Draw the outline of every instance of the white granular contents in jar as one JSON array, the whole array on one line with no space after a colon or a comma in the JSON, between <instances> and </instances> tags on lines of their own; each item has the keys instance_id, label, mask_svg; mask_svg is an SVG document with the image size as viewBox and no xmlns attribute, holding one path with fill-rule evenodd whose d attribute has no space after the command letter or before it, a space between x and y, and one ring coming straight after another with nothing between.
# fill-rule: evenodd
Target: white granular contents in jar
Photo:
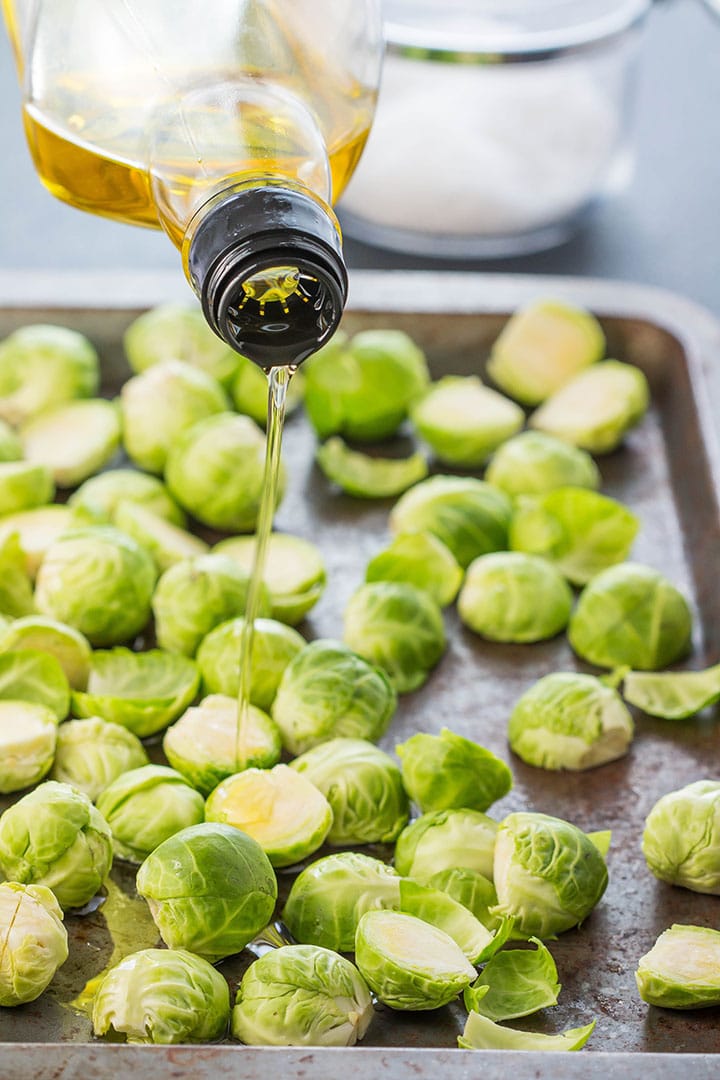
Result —
<instances>
[{"instance_id":1,"label":"white granular contents in jar","mask_svg":"<svg viewBox=\"0 0 720 1080\"><path fill-rule=\"evenodd\" d=\"M619 137L619 122L611 100L579 65L563 65L554 71L536 65L464 66L388 58L377 117L362 160L340 206L379 226L450 235L508 235L525 232L565 219L581 208L601 188Z\"/></svg>"}]
</instances>

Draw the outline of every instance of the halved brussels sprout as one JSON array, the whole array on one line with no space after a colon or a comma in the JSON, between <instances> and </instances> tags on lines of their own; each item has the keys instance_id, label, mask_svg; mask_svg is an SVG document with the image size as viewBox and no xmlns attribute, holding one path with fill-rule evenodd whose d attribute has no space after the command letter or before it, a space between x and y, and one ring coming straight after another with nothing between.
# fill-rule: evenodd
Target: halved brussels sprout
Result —
<instances>
[{"instance_id":1,"label":"halved brussels sprout","mask_svg":"<svg viewBox=\"0 0 720 1080\"><path fill-rule=\"evenodd\" d=\"M596 1020L584 1026L568 1030L556 1035L523 1031L513 1028L504 1027L473 1010L468 1016L463 1035L458 1038L458 1045L461 1049L478 1050L518 1050L535 1052L540 1051L578 1051L585 1045L594 1029Z\"/></svg>"},{"instance_id":2,"label":"halved brussels sprout","mask_svg":"<svg viewBox=\"0 0 720 1080\"><path fill-rule=\"evenodd\" d=\"M569 581L576 585L584 585L600 572L626 559L639 528L638 518L615 500L584 488L566 487L557 489L539 497L521 499L510 526L510 546L513 550L542 556L554 564Z\"/></svg>"},{"instance_id":3,"label":"halved brussels sprout","mask_svg":"<svg viewBox=\"0 0 720 1080\"><path fill-rule=\"evenodd\" d=\"M259 426L264 427L267 421L268 401L268 382L266 374L254 363L238 353L235 357L237 363L237 369L229 390L236 410L240 413L250 416ZM302 403L305 390L305 379L302 371L295 371L287 386L285 411L288 416Z\"/></svg>"},{"instance_id":4,"label":"halved brussels sprout","mask_svg":"<svg viewBox=\"0 0 720 1080\"><path fill-rule=\"evenodd\" d=\"M119 504L115 517L116 527L133 539L150 554L157 568L158 572L162 573L175 564L209 552L209 545L199 537L160 517L140 504L126 502Z\"/></svg>"},{"instance_id":5,"label":"halved brussels sprout","mask_svg":"<svg viewBox=\"0 0 720 1080\"><path fill-rule=\"evenodd\" d=\"M526 764L547 769L582 770L598 766L623 756L628 750L633 738L634 726L632 718L616 691L592 676L573 672L561 672L545 676L528 689L516 703L509 721L508 738L511 748Z\"/></svg>"},{"instance_id":6,"label":"halved brussels sprout","mask_svg":"<svg viewBox=\"0 0 720 1080\"><path fill-rule=\"evenodd\" d=\"M31 614L35 609L32 586L27 570L26 557L21 547L17 533L13 532L0 539L0 612L12 619Z\"/></svg>"},{"instance_id":7,"label":"halved brussels sprout","mask_svg":"<svg viewBox=\"0 0 720 1080\"><path fill-rule=\"evenodd\" d=\"M495 453L485 473L485 480L513 497L524 495L541 495L556 489L569 486L596 490L600 485L600 473L592 458L587 452L539 431L525 431L508 440Z\"/></svg>"},{"instance_id":8,"label":"halved brussels sprout","mask_svg":"<svg viewBox=\"0 0 720 1080\"><path fill-rule=\"evenodd\" d=\"M306 645L305 639L295 630L275 620L259 618L255 620L252 647L250 702L257 707L267 711L273 702L285 669ZM235 618L219 625L204 638L197 652L196 658L202 675L203 685L206 692L237 696L239 690L240 676L241 642L244 624L244 618Z\"/></svg>"},{"instance_id":9,"label":"halved brussels sprout","mask_svg":"<svg viewBox=\"0 0 720 1080\"><path fill-rule=\"evenodd\" d=\"M445 464L470 468L482 465L500 444L518 432L524 425L524 412L518 405L483 384L477 376L447 376L433 384L424 397L412 409L411 418L419 433L432 449L437 459Z\"/></svg>"},{"instance_id":10,"label":"halved brussels sprout","mask_svg":"<svg viewBox=\"0 0 720 1080\"><path fill-rule=\"evenodd\" d=\"M55 483L62 488L74 487L101 470L114 456L119 448L121 430L118 409L114 403L101 399L92 399L59 405L36 416L22 427L20 433L26 460L49 469Z\"/></svg>"},{"instance_id":11,"label":"halved brussels sprout","mask_svg":"<svg viewBox=\"0 0 720 1080\"><path fill-rule=\"evenodd\" d=\"M523 1017L556 1004L561 987L557 980L558 976L556 965L551 953L538 938L533 937L529 939L535 946L534 950L509 950L501 952L490 959L477 980L464 992L464 1003L469 1012L477 1012L495 1022Z\"/></svg>"},{"instance_id":12,"label":"halved brussels sprout","mask_svg":"<svg viewBox=\"0 0 720 1080\"><path fill-rule=\"evenodd\" d=\"M312 945L289 945L266 953L252 964L241 981L232 1015L232 1034L247 1045L298 1046L351 1046L364 1036L373 1016L372 998L364 979L350 961L330 950ZM278 1008L278 1001L285 1003L283 1009Z\"/></svg>"},{"instance_id":13,"label":"halved brussels sprout","mask_svg":"<svg viewBox=\"0 0 720 1080\"><path fill-rule=\"evenodd\" d=\"M163 749L172 767L182 774L196 789L206 796L223 780L247 768L268 769L277 764L281 755L281 743L280 732L272 719L259 709L249 705L238 732L238 699L222 695L212 695L205 698L199 706L188 709L166 732L163 741Z\"/></svg>"},{"instance_id":14,"label":"halved brussels sprout","mask_svg":"<svg viewBox=\"0 0 720 1080\"><path fill-rule=\"evenodd\" d=\"M659 879L697 892L720 895L720 860L717 853L720 848L720 782L708 779L697 781L665 795L656 802L646 820L642 840L642 851L651 872Z\"/></svg>"},{"instance_id":15,"label":"halved brussels sprout","mask_svg":"<svg viewBox=\"0 0 720 1080\"><path fill-rule=\"evenodd\" d=\"M85 794L93 801L115 780L123 774L148 764L148 757L139 739L123 726L96 717L74 720L62 724L57 730L57 743L50 779L70 785Z\"/></svg>"},{"instance_id":16,"label":"halved brussels sprout","mask_svg":"<svg viewBox=\"0 0 720 1080\"><path fill-rule=\"evenodd\" d=\"M105 974L98 985L92 1008L93 1032L98 1037L112 1031L125 1036L128 1044L167 1044L209 1042L222 1037L226 1032L230 1011L229 990L225 977L206 960L183 950L162 949L148 949L128 955Z\"/></svg>"},{"instance_id":17,"label":"halved brussels sprout","mask_svg":"<svg viewBox=\"0 0 720 1080\"><path fill-rule=\"evenodd\" d=\"M26 701L0 700L0 793L10 793L24 789L38 782L50 771L55 753L58 730L58 718L52 710L43 705Z\"/></svg>"},{"instance_id":18,"label":"halved brussels sprout","mask_svg":"<svg viewBox=\"0 0 720 1080\"><path fill-rule=\"evenodd\" d=\"M300 537L272 532L269 540L264 570L264 581L270 596L272 618L290 625L298 624L318 601L324 590L326 582L326 570L322 556L316 545ZM253 566L255 546L255 536L243 537L232 537L222 541L214 547L213 552L230 558L249 575Z\"/></svg>"},{"instance_id":19,"label":"halved brussels sprout","mask_svg":"<svg viewBox=\"0 0 720 1080\"><path fill-rule=\"evenodd\" d=\"M475 965L488 960L505 943L512 927L512 919L505 919L493 934L463 905L443 891L409 880L402 880L400 886L400 910L436 927L450 936L470 962Z\"/></svg>"},{"instance_id":20,"label":"halved brussels sprout","mask_svg":"<svg viewBox=\"0 0 720 1080\"><path fill-rule=\"evenodd\" d=\"M475 970L455 941L445 932L411 915L393 911L367 911L358 924L355 947L356 961L361 973L380 1001L392 1008L400 1010L427 1010L441 1007L456 998L476 976Z\"/></svg>"},{"instance_id":21,"label":"halved brussels sprout","mask_svg":"<svg viewBox=\"0 0 720 1080\"><path fill-rule=\"evenodd\" d=\"M605 350L605 338L601 326L590 313L576 306L555 300L538 300L515 312L508 321L493 345L488 365L488 373L495 383L523 404L532 405L542 402L570 380L578 372L601 359Z\"/></svg>"},{"instance_id":22,"label":"halved brussels sprout","mask_svg":"<svg viewBox=\"0 0 720 1080\"><path fill-rule=\"evenodd\" d=\"M543 938L561 933L580 924L598 903L607 888L608 874L604 858L588 836L574 825L561 819L538 813L518 812L509 815L499 826L495 848L493 876L498 898L496 913L516 918L516 928L525 933Z\"/></svg>"},{"instance_id":23,"label":"halved brussels sprout","mask_svg":"<svg viewBox=\"0 0 720 1080\"><path fill-rule=\"evenodd\" d=\"M455 599L463 577L463 572L454 556L447 546L430 532L400 533L386 549L371 559L366 570L366 582L387 581L405 583L427 592L440 607L445 607Z\"/></svg>"},{"instance_id":24,"label":"halved brussels sprout","mask_svg":"<svg viewBox=\"0 0 720 1080\"><path fill-rule=\"evenodd\" d=\"M80 717L98 716L121 725L142 738L152 735L166 727L188 707L197 695L200 683L199 671L194 662L185 657L155 649L140 653L121 647L105 651L97 651L93 654L86 692L75 691L72 696L73 711Z\"/></svg>"},{"instance_id":25,"label":"halved brussels sprout","mask_svg":"<svg viewBox=\"0 0 720 1080\"><path fill-rule=\"evenodd\" d=\"M282 914L283 919L294 938L303 943L317 945L340 952L354 951L357 926L362 915L368 911L380 909L398 909L400 905L400 877L392 868L372 857L356 852L343 852L319 859L303 870L294 881Z\"/></svg>"},{"instance_id":26,"label":"halved brussels sprout","mask_svg":"<svg viewBox=\"0 0 720 1080\"><path fill-rule=\"evenodd\" d=\"M0 518L0 544L4 544L11 535L16 532L25 562L25 572L33 581L47 550L56 539L74 525L73 511L65 505L47 505Z\"/></svg>"},{"instance_id":27,"label":"halved brussels sprout","mask_svg":"<svg viewBox=\"0 0 720 1080\"><path fill-rule=\"evenodd\" d=\"M505 921L503 917L492 914L491 910L497 905L497 894L492 881L478 872L465 867L453 867L437 872L427 879L427 884L433 888L442 891L472 912L479 921L490 930L497 930Z\"/></svg>"},{"instance_id":28,"label":"halved brussels sprout","mask_svg":"<svg viewBox=\"0 0 720 1080\"><path fill-rule=\"evenodd\" d=\"M48 408L78 398L90 397L97 392L99 380L99 365L97 353L89 340L79 333L61 326L38 324L23 327L10 334L0 345L0 417L12 425L19 425Z\"/></svg>"},{"instance_id":29,"label":"halved brussels sprout","mask_svg":"<svg viewBox=\"0 0 720 1080\"><path fill-rule=\"evenodd\" d=\"M428 474L428 465L423 455L417 452L405 458L393 458L373 456L350 449L340 436L333 436L317 448L316 460L327 479L339 486L345 493L358 498L379 499L397 496L416 483L426 478Z\"/></svg>"},{"instance_id":30,"label":"halved brussels sprout","mask_svg":"<svg viewBox=\"0 0 720 1080\"><path fill-rule=\"evenodd\" d=\"M385 732L396 709L397 696L386 674L379 668L372 665L341 643L326 639L319 639L307 645L291 660L284 672L273 704L272 715L280 729L284 745L290 753L298 755L334 737L361 738L376 742Z\"/></svg>"},{"instance_id":31,"label":"halved brussels sprout","mask_svg":"<svg viewBox=\"0 0 720 1080\"><path fill-rule=\"evenodd\" d=\"M234 376L238 363L238 355L211 330L199 306L166 303L149 309L132 322L125 331L123 342L128 361L134 372L140 373L156 364L171 360L181 361L201 370L223 383L228 383Z\"/></svg>"},{"instance_id":32,"label":"halved brussels sprout","mask_svg":"<svg viewBox=\"0 0 720 1080\"><path fill-rule=\"evenodd\" d=\"M404 743L396 746L396 752L401 759L403 784L409 795L423 813L448 809L467 808L484 811L494 802L506 795L512 786L512 775L507 765L487 749L443 727L439 735L419 733L412 736Z\"/></svg>"},{"instance_id":33,"label":"halved brussels sprout","mask_svg":"<svg viewBox=\"0 0 720 1080\"><path fill-rule=\"evenodd\" d=\"M0 883L0 1006L11 1007L34 1001L42 994L68 956L67 932L63 924L63 912L51 890L42 886L25 885L14 882Z\"/></svg>"},{"instance_id":34,"label":"halved brussels sprout","mask_svg":"<svg viewBox=\"0 0 720 1080\"><path fill-rule=\"evenodd\" d=\"M382 668L398 693L407 693L423 685L432 669L439 662L447 646L442 615L439 607L428 593L406 584L382 581L363 585L351 597L344 614L344 639L347 645L370 663Z\"/></svg>"},{"instance_id":35,"label":"halved brussels sprout","mask_svg":"<svg viewBox=\"0 0 720 1080\"><path fill-rule=\"evenodd\" d=\"M112 832L114 853L121 858L140 863L162 842L181 830L204 821L204 801L202 795L189 785L183 776L172 769L158 765L148 764L119 775L99 796L96 802L98 810L103 814Z\"/></svg>"},{"instance_id":36,"label":"halved brussels sprout","mask_svg":"<svg viewBox=\"0 0 720 1080\"><path fill-rule=\"evenodd\" d=\"M623 679L623 695L626 701L651 716L674 720L689 718L720 700L720 664L700 671L669 672L665 673L627 672Z\"/></svg>"},{"instance_id":37,"label":"halved brussels sprout","mask_svg":"<svg viewBox=\"0 0 720 1080\"><path fill-rule=\"evenodd\" d=\"M59 538L48 550L37 576L35 599L39 611L73 627L83 633L94 646L113 645L129 640L142 630L149 620L151 599L156 577L155 566L149 554L133 540L117 529L107 526L71 530Z\"/></svg>"},{"instance_id":38,"label":"halved brussels sprout","mask_svg":"<svg viewBox=\"0 0 720 1080\"><path fill-rule=\"evenodd\" d=\"M566 627L572 607L572 592L560 572L543 557L515 552L496 552L476 558L468 568L458 600L458 612L463 623L475 632L492 641L529 643L553 637Z\"/></svg>"},{"instance_id":39,"label":"halved brussels sprout","mask_svg":"<svg viewBox=\"0 0 720 1080\"><path fill-rule=\"evenodd\" d=\"M206 820L229 824L253 837L261 845L273 866L282 867L297 864L317 850L325 840L333 821L331 806L323 795L308 779L280 763L269 770L250 768L221 782L208 798L205 810Z\"/></svg>"},{"instance_id":40,"label":"halved brussels sprout","mask_svg":"<svg viewBox=\"0 0 720 1080\"><path fill-rule=\"evenodd\" d=\"M344 845L393 842L408 822L409 812L408 800L399 770L393 759L365 739L347 738L334 738L305 752L291 763L290 767L305 776L328 799L333 815L332 826L326 838L329 844Z\"/></svg>"},{"instance_id":41,"label":"halved brussels sprout","mask_svg":"<svg viewBox=\"0 0 720 1080\"><path fill-rule=\"evenodd\" d=\"M0 653L17 650L34 650L50 654L57 659L71 688L83 690L86 686L89 673L92 652L89 642L81 633L72 627L53 619L37 615L29 615L17 619L0 634Z\"/></svg>"},{"instance_id":42,"label":"halved brussels sprout","mask_svg":"<svg viewBox=\"0 0 720 1080\"><path fill-rule=\"evenodd\" d=\"M495 844L499 824L481 812L469 809L452 809L425 814L409 824L398 837L395 853L395 866L398 873L424 883L440 871L462 866L475 871L492 880Z\"/></svg>"},{"instance_id":43,"label":"halved brussels sprout","mask_svg":"<svg viewBox=\"0 0 720 1080\"><path fill-rule=\"evenodd\" d=\"M165 479L170 491L183 508L204 524L217 529L236 532L252 532L256 526L263 484L265 452L265 435L249 417L223 411L200 421L188 428L176 439L169 451L166 464ZM285 485L286 473L281 466L276 506L280 502Z\"/></svg>"},{"instance_id":44,"label":"halved brussels sprout","mask_svg":"<svg viewBox=\"0 0 720 1080\"><path fill-rule=\"evenodd\" d=\"M646 377L640 369L632 365L612 360L606 360L579 374L559 390L531 415L529 422L532 427L596 454L610 453L621 443L626 433L642 419L649 407L650 393Z\"/></svg>"},{"instance_id":45,"label":"halved brussels sprout","mask_svg":"<svg viewBox=\"0 0 720 1080\"><path fill-rule=\"evenodd\" d=\"M86 795L66 784L47 780L8 808L0 817L0 869L7 879L25 884L45 885L52 890L63 909L82 907L93 897L108 875L112 862L112 845L110 829L102 816Z\"/></svg>"},{"instance_id":46,"label":"halved brussels sprout","mask_svg":"<svg viewBox=\"0 0 720 1080\"><path fill-rule=\"evenodd\" d=\"M55 491L51 470L44 465L26 461L15 461L13 462L0 462L0 515L8 515L39 507L52 501Z\"/></svg>"},{"instance_id":47,"label":"halved brussels sprout","mask_svg":"<svg viewBox=\"0 0 720 1080\"><path fill-rule=\"evenodd\" d=\"M67 678L58 660L52 654L30 649L21 649L0 653L0 699L37 703L50 709L59 721L63 720L68 714L70 703L70 690Z\"/></svg>"},{"instance_id":48,"label":"halved brussels sprout","mask_svg":"<svg viewBox=\"0 0 720 1080\"><path fill-rule=\"evenodd\" d=\"M571 646L580 657L598 666L613 668L625 665L642 670L655 670L665 667L686 654L690 646L691 614L687 602L680 592L658 571L639 564L627 563L604 570L586 586L570 619L568 635Z\"/></svg>"},{"instance_id":49,"label":"halved brussels sprout","mask_svg":"<svg viewBox=\"0 0 720 1080\"><path fill-rule=\"evenodd\" d=\"M158 846L142 864L137 876L137 890L148 902L154 920L166 945L171 949L184 948L213 962L239 952L265 927L272 917L277 897L277 881L267 857L258 843L246 834L230 826L210 822L183 829Z\"/></svg>"},{"instance_id":50,"label":"halved brussels sprout","mask_svg":"<svg viewBox=\"0 0 720 1080\"><path fill-rule=\"evenodd\" d=\"M143 505L148 510L170 522L182 527L186 525L186 516L159 479L133 469L126 468L107 471L86 481L69 497L68 504L72 508L75 519L84 524L108 524L114 521L117 508L121 503L130 502Z\"/></svg>"},{"instance_id":51,"label":"halved brussels sprout","mask_svg":"<svg viewBox=\"0 0 720 1080\"><path fill-rule=\"evenodd\" d=\"M712 1007L720 1004L720 932L714 929L690 925L674 924L661 934L650 951L640 959L635 976L640 996L647 1004L674 1009L692 1009Z\"/></svg>"},{"instance_id":52,"label":"halved brussels sprout","mask_svg":"<svg viewBox=\"0 0 720 1080\"><path fill-rule=\"evenodd\" d=\"M0 462L17 461L23 459L23 448L19 437L10 425L4 420L0 419Z\"/></svg>"},{"instance_id":53,"label":"halved brussels sprout","mask_svg":"<svg viewBox=\"0 0 720 1080\"><path fill-rule=\"evenodd\" d=\"M434 476L418 484L400 498L390 514L390 530L395 535L408 532L427 531L438 537L449 548L461 567L466 568L476 557L494 551L507 549L508 531L512 515L512 504L504 493L475 477Z\"/></svg>"}]
</instances>

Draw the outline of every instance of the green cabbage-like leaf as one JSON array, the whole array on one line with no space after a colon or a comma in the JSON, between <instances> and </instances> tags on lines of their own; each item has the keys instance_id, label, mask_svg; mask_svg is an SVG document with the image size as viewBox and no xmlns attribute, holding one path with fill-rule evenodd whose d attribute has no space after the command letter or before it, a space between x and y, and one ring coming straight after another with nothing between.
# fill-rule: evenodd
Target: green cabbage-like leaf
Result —
<instances>
[{"instance_id":1,"label":"green cabbage-like leaf","mask_svg":"<svg viewBox=\"0 0 720 1080\"><path fill-rule=\"evenodd\" d=\"M498 827L497 823L482 812L469 809L451 809L424 814L409 824L398 837L395 853L395 865L398 873L424 883L440 871L463 866L475 871L492 880L495 843Z\"/></svg>"},{"instance_id":2,"label":"green cabbage-like leaf","mask_svg":"<svg viewBox=\"0 0 720 1080\"><path fill-rule=\"evenodd\" d=\"M370 560L366 569L366 582L387 581L405 583L426 591L440 607L445 607L455 599L463 577L463 571L449 548L430 532L399 534L388 547Z\"/></svg>"},{"instance_id":3,"label":"green cabbage-like leaf","mask_svg":"<svg viewBox=\"0 0 720 1080\"><path fill-rule=\"evenodd\" d=\"M470 1012L463 1035L458 1038L458 1046L462 1049L477 1050L519 1050L537 1052L578 1051L584 1046L595 1028L596 1020L582 1027L571 1029L556 1035L529 1032L503 1027L477 1012Z\"/></svg>"},{"instance_id":4,"label":"green cabbage-like leaf","mask_svg":"<svg viewBox=\"0 0 720 1080\"><path fill-rule=\"evenodd\" d=\"M509 950L498 953L487 963L478 979L465 991L464 1002L469 1012L475 1011L493 1021L498 1022L530 1015L539 1010L556 1005L561 987L557 980L557 969L551 953L539 939L532 937L531 941L535 946L534 950Z\"/></svg>"}]
</instances>

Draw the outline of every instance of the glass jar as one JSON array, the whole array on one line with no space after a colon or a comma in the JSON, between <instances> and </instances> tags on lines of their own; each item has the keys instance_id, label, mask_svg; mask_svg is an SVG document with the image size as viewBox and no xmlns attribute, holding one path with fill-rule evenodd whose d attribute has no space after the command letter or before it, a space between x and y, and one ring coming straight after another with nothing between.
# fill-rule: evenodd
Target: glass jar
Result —
<instances>
[{"instance_id":1,"label":"glass jar","mask_svg":"<svg viewBox=\"0 0 720 1080\"><path fill-rule=\"evenodd\" d=\"M386 54L382 88L374 127L360 165L340 205L342 224L349 235L379 246L424 255L455 257L489 257L526 253L554 246L568 237L600 197L628 182L632 170L629 132L634 68L640 28L652 0L388 0L385 11Z\"/></svg>"}]
</instances>

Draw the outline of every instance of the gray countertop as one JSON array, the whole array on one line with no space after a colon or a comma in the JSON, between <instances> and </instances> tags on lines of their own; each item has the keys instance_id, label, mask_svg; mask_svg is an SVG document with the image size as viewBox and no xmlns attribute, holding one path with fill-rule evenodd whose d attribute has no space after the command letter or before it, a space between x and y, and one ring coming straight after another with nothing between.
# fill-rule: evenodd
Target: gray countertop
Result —
<instances>
[{"instance_id":1,"label":"gray countertop","mask_svg":"<svg viewBox=\"0 0 720 1080\"><path fill-rule=\"evenodd\" d=\"M636 127L637 167L631 188L599 208L576 236L562 247L542 254L494 261L436 260L391 253L348 239L346 249L350 268L394 268L467 269L538 274L566 274L620 279L661 286L687 296L720 315L720 23L696 0L666 0L653 10L642 47ZM0 34L0 137L4 158L0 174L0 270L167 270L179 265L178 255L163 235L89 217L50 198L36 178L23 140L18 91L7 40Z\"/></svg>"}]
</instances>

